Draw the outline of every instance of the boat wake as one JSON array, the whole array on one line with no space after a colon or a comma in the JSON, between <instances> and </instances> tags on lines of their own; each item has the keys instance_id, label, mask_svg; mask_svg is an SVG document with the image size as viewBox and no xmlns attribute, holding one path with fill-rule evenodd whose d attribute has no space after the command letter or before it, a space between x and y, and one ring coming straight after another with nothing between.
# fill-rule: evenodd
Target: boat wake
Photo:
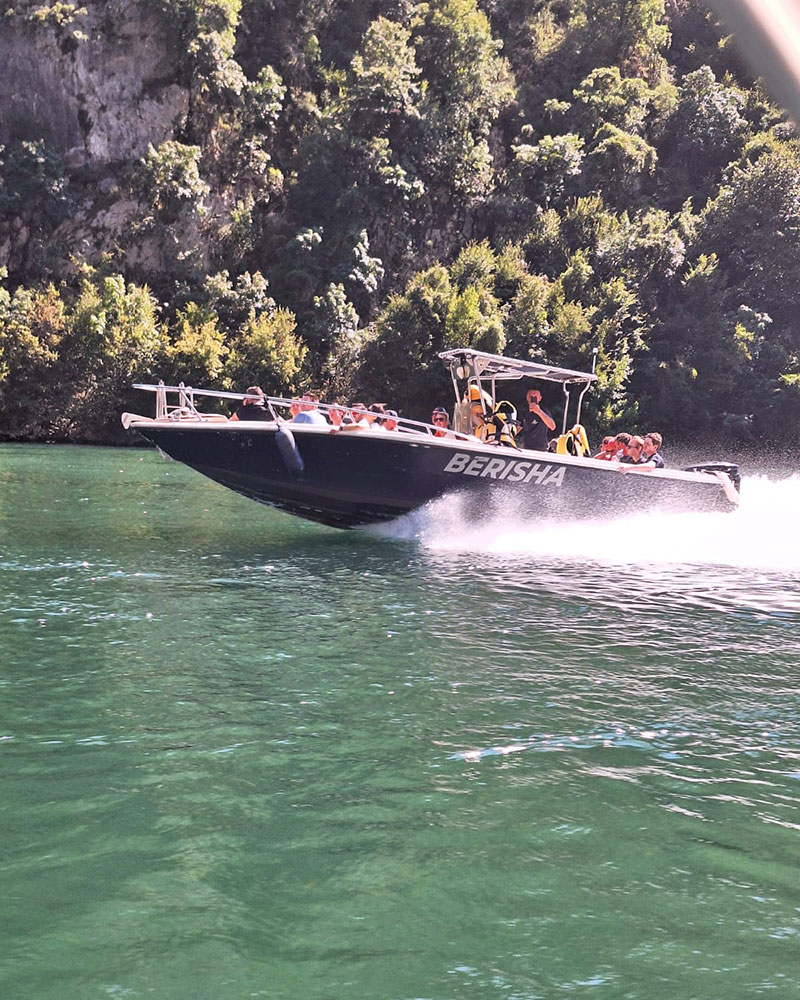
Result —
<instances>
[{"instance_id":1,"label":"boat wake","mask_svg":"<svg viewBox=\"0 0 800 1000\"><path fill-rule=\"evenodd\" d=\"M516 518L512 509L491 512L477 524L474 509L465 510L465 497L446 497L377 530L383 535L415 541L431 551L488 554L510 558L628 564L652 563L732 566L800 573L800 546L796 544L795 518L800 505L800 476L777 481L759 475L743 479L740 508L735 513L650 513L615 519L594 518L565 522L531 522Z\"/></svg>"}]
</instances>

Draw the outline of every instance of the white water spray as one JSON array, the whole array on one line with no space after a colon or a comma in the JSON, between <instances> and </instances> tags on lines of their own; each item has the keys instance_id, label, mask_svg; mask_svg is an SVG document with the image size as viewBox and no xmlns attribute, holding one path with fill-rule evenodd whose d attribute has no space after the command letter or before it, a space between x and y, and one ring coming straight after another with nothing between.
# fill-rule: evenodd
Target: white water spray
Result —
<instances>
[{"instance_id":1,"label":"white water spray","mask_svg":"<svg viewBox=\"0 0 800 1000\"><path fill-rule=\"evenodd\" d=\"M427 549L443 552L484 553L510 558L626 564L650 563L728 566L800 573L800 532L796 521L800 507L800 474L787 479L772 480L762 475L743 479L740 506L734 513L641 514L619 518L581 520L573 522L533 522L517 519L510 510L477 522L474 510L467 511L465 497L447 497L380 530L385 534L417 541Z\"/></svg>"}]
</instances>

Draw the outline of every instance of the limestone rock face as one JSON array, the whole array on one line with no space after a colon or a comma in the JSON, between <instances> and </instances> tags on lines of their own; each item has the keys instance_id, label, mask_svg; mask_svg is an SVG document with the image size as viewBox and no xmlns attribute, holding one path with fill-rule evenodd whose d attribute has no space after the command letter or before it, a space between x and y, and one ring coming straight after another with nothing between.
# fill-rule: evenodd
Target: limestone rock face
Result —
<instances>
[{"instance_id":1,"label":"limestone rock face","mask_svg":"<svg viewBox=\"0 0 800 1000\"><path fill-rule=\"evenodd\" d=\"M0 34L0 107L0 144L15 139L46 139L71 167L100 165L139 158L145 154L149 143L157 145L172 137L188 111L188 91L178 83L163 35L163 25L140 0L88 1L69 18L36 16L43 4L22 0L13 4L13 14L2 18Z\"/></svg>"}]
</instances>

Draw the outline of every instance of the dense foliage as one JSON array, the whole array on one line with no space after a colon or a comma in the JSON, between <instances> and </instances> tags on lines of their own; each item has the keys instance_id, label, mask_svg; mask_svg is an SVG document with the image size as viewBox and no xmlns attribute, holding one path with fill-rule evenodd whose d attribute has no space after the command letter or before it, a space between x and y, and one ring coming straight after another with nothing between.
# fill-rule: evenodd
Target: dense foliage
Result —
<instances>
[{"instance_id":1,"label":"dense foliage","mask_svg":"<svg viewBox=\"0 0 800 1000\"><path fill-rule=\"evenodd\" d=\"M425 416L432 398L448 404L450 391L436 353L466 343L485 350L586 369L596 348L599 382L588 415L594 429L660 429L667 437L788 437L800 405L800 148L792 126L744 66L724 29L699 0L199 0L142 0L163 24L190 102L174 137L118 170L119 197L136 206L135 217L108 246L70 245L65 222L93 179L64 165L43 140L27 137L0 147L0 242L24 230L26 252L13 260L0 285L0 431L5 437L113 440L121 408L141 408L129 385L150 377L235 389L256 382L278 394L312 386L328 397L386 399L410 416Z\"/></svg>"}]
</instances>

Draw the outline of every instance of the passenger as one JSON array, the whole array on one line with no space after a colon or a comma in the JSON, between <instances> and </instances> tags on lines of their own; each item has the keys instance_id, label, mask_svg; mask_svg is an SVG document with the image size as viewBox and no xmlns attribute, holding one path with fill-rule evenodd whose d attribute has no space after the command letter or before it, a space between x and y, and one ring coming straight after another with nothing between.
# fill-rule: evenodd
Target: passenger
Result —
<instances>
[{"instance_id":1,"label":"passenger","mask_svg":"<svg viewBox=\"0 0 800 1000\"><path fill-rule=\"evenodd\" d=\"M555 422L549 410L541 406L542 395L538 389L532 388L525 393L529 411L523 415L522 423L523 429L523 448L531 450L548 452L548 432L555 429Z\"/></svg>"},{"instance_id":2,"label":"passenger","mask_svg":"<svg viewBox=\"0 0 800 1000\"><path fill-rule=\"evenodd\" d=\"M472 429L474 435L480 438L484 438L484 428L487 416L492 413L493 407L492 398L488 392L480 387L477 383L471 383L465 396L465 403L468 399L470 405Z\"/></svg>"},{"instance_id":3,"label":"passenger","mask_svg":"<svg viewBox=\"0 0 800 1000\"><path fill-rule=\"evenodd\" d=\"M431 417L431 422L436 428L433 436L438 437L448 437L452 436L450 429L450 419L448 413L444 408L439 406L434 408Z\"/></svg>"},{"instance_id":4,"label":"passenger","mask_svg":"<svg viewBox=\"0 0 800 1000\"><path fill-rule=\"evenodd\" d=\"M252 386L247 388L245 397L230 419L240 421L251 420L268 421L272 419L270 412L265 405L265 398L263 390L257 386Z\"/></svg>"},{"instance_id":5,"label":"passenger","mask_svg":"<svg viewBox=\"0 0 800 1000\"><path fill-rule=\"evenodd\" d=\"M628 449L632 439L632 435L623 432L616 435L615 440L617 443L617 449L613 459L614 461L621 462L628 454Z\"/></svg>"},{"instance_id":6,"label":"passenger","mask_svg":"<svg viewBox=\"0 0 800 1000\"><path fill-rule=\"evenodd\" d=\"M329 414L331 426L330 433L334 434L340 431L354 428L354 422L347 407L337 405L330 408Z\"/></svg>"},{"instance_id":7,"label":"passenger","mask_svg":"<svg viewBox=\"0 0 800 1000\"><path fill-rule=\"evenodd\" d=\"M341 426L347 411L344 407L334 404L329 407L328 414L328 418L333 427L337 428Z\"/></svg>"},{"instance_id":8,"label":"passenger","mask_svg":"<svg viewBox=\"0 0 800 1000\"><path fill-rule=\"evenodd\" d=\"M304 394L300 403L298 412L293 414L292 422L327 426L328 421L318 407L319 397L316 393L308 392Z\"/></svg>"},{"instance_id":9,"label":"passenger","mask_svg":"<svg viewBox=\"0 0 800 1000\"><path fill-rule=\"evenodd\" d=\"M385 411L384 426L387 431L395 431L399 430L398 423L398 415L396 411L392 409L388 409Z\"/></svg>"},{"instance_id":10,"label":"passenger","mask_svg":"<svg viewBox=\"0 0 800 1000\"><path fill-rule=\"evenodd\" d=\"M611 461L615 459L618 448L618 444L614 435L610 435L603 438L600 450L594 457L596 459Z\"/></svg>"},{"instance_id":11,"label":"passenger","mask_svg":"<svg viewBox=\"0 0 800 1000\"><path fill-rule=\"evenodd\" d=\"M367 429L370 425L367 415L367 408L364 403L358 402L351 405L350 415L353 422L352 426L355 428Z\"/></svg>"},{"instance_id":12,"label":"passenger","mask_svg":"<svg viewBox=\"0 0 800 1000\"><path fill-rule=\"evenodd\" d=\"M332 432L343 431L355 431L369 429L370 425L367 408L364 403L353 403L349 410L345 412L340 425L332 427Z\"/></svg>"},{"instance_id":13,"label":"passenger","mask_svg":"<svg viewBox=\"0 0 800 1000\"><path fill-rule=\"evenodd\" d=\"M367 416L370 428L381 432L385 432L384 420L386 411L386 407L384 403L374 403L370 405Z\"/></svg>"},{"instance_id":14,"label":"passenger","mask_svg":"<svg viewBox=\"0 0 800 1000\"><path fill-rule=\"evenodd\" d=\"M642 438L638 436L630 437L630 442L627 448L627 454L619 461L623 465L640 465L643 461L643 447L644 443Z\"/></svg>"},{"instance_id":15,"label":"passenger","mask_svg":"<svg viewBox=\"0 0 800 1000\"><path fill-rule=\"evenodd\" d=\"M664 460L660 453L660 448L662 444L662 436L657 432L649 432L644 436L643 449L642 467L648 471L655 468L664 468Z\"/></svg>"}]
</instances>

